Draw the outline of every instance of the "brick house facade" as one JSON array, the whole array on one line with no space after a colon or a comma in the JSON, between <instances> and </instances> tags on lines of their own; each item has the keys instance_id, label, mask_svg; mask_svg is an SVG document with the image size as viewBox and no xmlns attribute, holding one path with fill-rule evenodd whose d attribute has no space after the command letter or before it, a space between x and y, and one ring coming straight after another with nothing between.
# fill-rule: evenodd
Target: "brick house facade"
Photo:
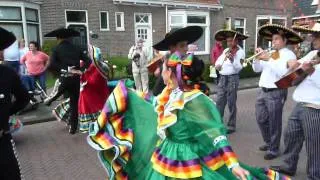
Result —
<instances>
[{"instance_id":1,"label":"brick house facade","mask_svg":"<svg viewBox=\"0 0 320 180\"><path fill-rule=\"evenodd\" d=\"M198 42L199 50L198 54L203 55L204 59L208 59L214 40L214 34L218 29L225 28L234 28L251 36L242 44L247 52L257 46L266 46L266 42L264 42L256 36L258 26L268 23L272 23L291 24L292 6L288 5L285 8L279 5L280 1L274 0L263 1L249 0L226 0L222 1L216 0L159 0L155 1L151 0L60 0L53 1L45 0L14 0L12 1L0 1L0 25L15 32L19 38L24 37L27 41L36 40L42 43L47 39L42 36L54 28L70 26L80 31L83 37L79 41L83 43L90 41L100 47L104 53L114 56L127 56L128 51L138 37L143 38L147 40L148 47L162 39L166 33L172 29L190 25L199 25L203 27L205 34ZM13 13L6 10L9 7L19 7L21 11L19 21L21 28L15 25L15 20L3 18L2 14L9 13ZM98 34L99 38L92 41L89 37L90 32ZM29 21L30 17L34 17L35 21Z\"/></svg>"}]
</instances>

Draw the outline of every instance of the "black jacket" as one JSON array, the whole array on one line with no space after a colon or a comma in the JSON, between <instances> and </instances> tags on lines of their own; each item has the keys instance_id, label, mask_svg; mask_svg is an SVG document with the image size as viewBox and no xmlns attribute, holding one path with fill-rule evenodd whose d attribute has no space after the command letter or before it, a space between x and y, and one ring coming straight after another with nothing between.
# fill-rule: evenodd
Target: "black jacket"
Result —
<instances>
[{"instance_id":1,"label":"black jacket","mask_svg":"<svg viewBox=\"0 0 320 180\"><path fill-rule=\"evenodd\" d=\"M0 130L5 130L5 131L9 130L8 120L9 122L9 116L14 114L21 110L28 104L29 100L29 96L27 91L23 85L18 75L15 71L10 68L3 65L0 65ZM14 97L14 101L12 97Z\"/></svg>"},{"instance_id":2,"label":"black jacket","mask_svg":"<svg viewBox=\"0 0 320 180\"><path fill-rule=\"evenodd\" d=\"M83 69L88 68L91 62L90 58L88 56L86 51L83 51L78 47L74 45L70 42L66 40L65 40L61 42L53 49L52 54L50 58L50 62L51 62L49 69L55 71L53 72L60 73L61 69L68 70L68 66L75 66L75 70L76 69L80 70L80 60L83 60L85 65L84 65Z\"/></svg>"}]
</instances>

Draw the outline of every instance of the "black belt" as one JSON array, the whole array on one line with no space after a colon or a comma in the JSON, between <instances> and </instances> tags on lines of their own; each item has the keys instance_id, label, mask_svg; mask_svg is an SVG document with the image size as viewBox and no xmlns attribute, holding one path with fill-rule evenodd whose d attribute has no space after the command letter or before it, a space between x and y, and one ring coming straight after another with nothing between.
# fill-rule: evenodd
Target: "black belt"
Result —
<instances>
[{"instance_id":1,"label":"black belt","mask_svg":"<svg viewBox=\"0 0 320 180\"><path fill-rule=\"evenodd\" d=\"M227 75L223 75L219 74L222 76L235 76L240 74L233 74Z\"/></svg>"},{"instance_id":2,"label":"black belt","mask_svg":"<svg viewBox=\"0 0 320 180\"><path fill-rule=\"evenodd\" d=\"M277 88L267 88L263 87L261 88L263 92L271 92L279 89Z\"/></svg>"}]
</instances>

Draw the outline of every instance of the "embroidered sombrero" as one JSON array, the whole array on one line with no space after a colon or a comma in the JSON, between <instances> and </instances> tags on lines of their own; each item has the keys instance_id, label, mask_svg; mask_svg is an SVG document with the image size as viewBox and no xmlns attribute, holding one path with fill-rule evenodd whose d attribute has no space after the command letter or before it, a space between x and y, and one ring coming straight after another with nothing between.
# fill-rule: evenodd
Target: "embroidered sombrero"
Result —
<instances>
[{"instance_id":1,"label":"embroidered sombrero","mask_svg":"<svg viewBox=\"0 0 320 180\"><path fill-rule=\"evenodd\" d=\"M302 26L293 25L292 28L294 30L298 32L309 34L320 34L320 21L318 21L312 26L314 27L310 28Z\"/></svg>"},{"instance_id":2,"label":"embroidered sombrero","mask_svg":"<svg viewBox=\"0 0 320 180\"><path fill-rule=\"evenodd\" d=\"M243 40L247 39L249 36L242 34L234 30L224 29L220 29L222 30L218 30L215 34L215 40L219 41L223 41L231 37L232 39L235 35L236 33L236 39Z\"/></svg>"},{"instance_id":3,"label":"embroidered sombrero","mask_svg":"<svg viewBox=\"0 0 320 180\"><path fill-rule=\"evenodd\" d=\"M0 50L3 50L10 46L10 45L16 41L16 39L15 35L11 32L8 31L1 27L0 28L0 35L1 39L0 44Z\"/></svg>"},{"instance_id":4,"label":"embroidered sombrero","mask_svg":"<svg viewBox=\"0 0 320 180\"><path fill-rule=\"evenodd\" d=\"M165 38L153 46L153 48L157 50L164 51L168 50L170 45L175 44L178 42L185 41L187 41L189 45L199 39L202 35L203 33L203 29L199 26L190 26L173 31L172 31L166 34Z\"/></svg>"},{"instance_id":5,"label":"embroidered sombrero","mask_svg":"<svg viewBox=\"0 0 320 180\"><path fill-rule=\"evenodd\" d=\"M303 38L296 32L282 25L274 24L267 24L260 27L258 32L260 36L261 36L267 40L271 41L272 39L272 35L275 34L280 34L285 36L287 40L287 44L297 44L303 41Z\"/></svg>"}]
</instances>

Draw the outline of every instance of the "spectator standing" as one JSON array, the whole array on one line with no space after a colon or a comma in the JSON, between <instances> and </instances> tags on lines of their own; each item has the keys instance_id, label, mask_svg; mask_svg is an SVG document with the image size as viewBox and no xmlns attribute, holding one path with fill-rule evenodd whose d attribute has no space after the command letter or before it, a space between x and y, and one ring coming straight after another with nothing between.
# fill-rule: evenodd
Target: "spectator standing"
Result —
<instances>
[{"instance_id":1,"label":"spectator standing","mask_svg":"<svg viewBox=\"0 0 320 180\"><path fill-rule=\"evenodd\" d=\"M48 67L49 63L49 56L46 54L40 51L40 49L38 43L34 41L32 41L29 43L29 47L30 51L28 52L22 57L20 61L22 65L23 64L26 65L27 70L29 74L32 79L34 87L35 87L35 84L36 80L39 80L40 85L43 90L46 91L46 75L45 75L47 67Z\"/></svg>"}]
</instances>

